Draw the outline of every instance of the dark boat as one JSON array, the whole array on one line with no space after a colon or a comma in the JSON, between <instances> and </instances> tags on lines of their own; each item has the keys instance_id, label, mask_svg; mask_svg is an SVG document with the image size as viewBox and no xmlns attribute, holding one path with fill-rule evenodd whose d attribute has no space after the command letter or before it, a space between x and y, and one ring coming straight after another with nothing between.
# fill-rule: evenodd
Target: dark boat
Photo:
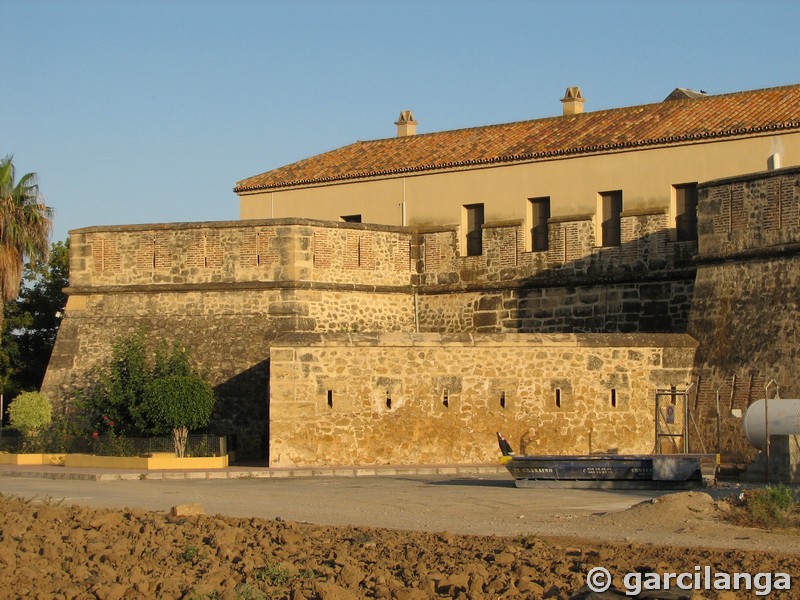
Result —
<instances>
[{"instance_id":1,"label":"dark boat","mask_svg":"<svg viewBox=\"0 0 800 600\"><path fill-rule=\"evenodd\" d=\"M719 457L713 454L670 454L636 455L600 454L584 455L516 455L507 440L497 432L498 443L503 454L501 461L514 478L517 487L573 487L596 488L683 489L713 484Z\"/></svg>"}]
</instances>

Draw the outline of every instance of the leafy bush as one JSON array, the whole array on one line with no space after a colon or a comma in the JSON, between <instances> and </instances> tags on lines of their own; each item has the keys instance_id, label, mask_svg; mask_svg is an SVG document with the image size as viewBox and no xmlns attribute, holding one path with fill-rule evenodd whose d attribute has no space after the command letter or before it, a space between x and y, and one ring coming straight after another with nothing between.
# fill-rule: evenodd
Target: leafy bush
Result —
<instances>
[{"instance_id":1,"label":"leafy bush","mask_svg":"<svg viewBox=\"0 0 800 600\"><path fill-rule=\"evenodd\" d=\"M206 437L204 437L192 447L187 445L186 452L186 456L199 457L212 457L217 455Z\"/></svg>"},{"instance_id":2,"label":"leafy bush","mask_svg":"<svg viewBox=\"0 0 800 600\"><path fill-rule=\"evenodd\" d=\"M48 397L38 392L23 392L12 401L8 409L10 426L18 431L26 438L33 438L44 428L52 422L52 404Z\"/></svg>"},{"instance_id":3,"label":"leafy bush","mask_svg":"<svg viewBox=\"0 0 800 600\"><path fill-rule=\"evenodd\" d=\"M135 456L137 453L133 442L128 438L124 436L115 434L113 429L102 433L93 432L92 437L91 450L93 454L101 456Z\"/></svg>"},{"instance_id":4,"label":"leafy bush","mask_svg":"<svg viewBox=\"0 0 800 600\"><path fill-rule=\"evenodd\" d=\"M91 435L93 448L96 453L123 455L132 451L131 445L126 443L126 438L172 432L176 455L185 456L187 430L208 425L214 401L213 392L192 367L187 350L176 343L169 347L163 343L150 353L145 333L140 329L125 337L114 340L111 359L97 369L94 383L88 385L81 395L80 403L86 419L84 430Z\"/></svg>"},{"instance_id":5,"label":"leafy bush","mask_svg":"<svg viewBox=\"0 0 800 600\"><path fill-rule=\"evenodd\" d=\"M125 435L133 435L147 432L149 425L142 414L140 406L145 387L152 377L148 357L147 347L143 331L138 331L129 336L116 339L112 345L112 356L108 362L100 366L96 383L87 390L82 399L83 408L96 423L89 424L89 430L99 434L108 429L106 419L114 423L118 433Z\"/></svg>"},{"instance_id":6,"label":"leafy bush","mask_svg":"<svg viewBox=\"0 0 800 600\"><path fill-rule=\"evenodd\" d=\"M52 417L51 423L39 433L38 438L40 442L40 451L50 453L64 453L68 451L69 441L74 433L73 424L68 415L62 414L57 414Z\"/></svg>"},{"instance_id":7,"label":"leafy bush","mask_svg":"<svg viewBox=\"0 0 800 600\"><path fill-rule=\"evenodd\" d=\"M186 441L189 430L205 427L210 420L215 402L213 389L197 375L170 375L155 379L146 386L142 406L142 410L152 424L152 432L157 433L172 432L176 455L180 457L185 457Z\"/></svg>"},{"instance_id":8,"label":"leafy bush","mask_svg":"<svg viewBox=\"0 0 800 600\"><path fill-rule=\"evenodd\" d=\"M798 501L794 490L786 485L781 484L776 486L768 486L743 494L743 503L749 518L753 524L764 527L786 527L791 526L797 522Z\"/></svg>"}]
</instances>

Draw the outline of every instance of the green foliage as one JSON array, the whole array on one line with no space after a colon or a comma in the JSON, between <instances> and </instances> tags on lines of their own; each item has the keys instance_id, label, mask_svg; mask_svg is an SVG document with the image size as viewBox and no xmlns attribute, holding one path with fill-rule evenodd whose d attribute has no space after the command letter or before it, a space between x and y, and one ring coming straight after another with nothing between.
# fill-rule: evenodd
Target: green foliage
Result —
<instances>
[{"instance_id":1,"label":"green foliage","mask_svg":"<svg viewBox=\"0 0 800 600\"><path fill-rule=\"evenodd\" d=\"M99 367L95 383L87 388L82 395L81 403L89 418L88 429L101 437L108 434L124 436L136 436L165 433L174 426L164 426L164 417L159 410L146 409L144 405L148 386L152 383L170 377L187 377L202 380L195 372L191 365L188 352L176 343L170 348L162 343L151 356L144 330L138 330L129 335L118 338L113 342L111 359ZM201 425L193 425L195 419L190 419L187 427L201 427L207 424L207 420Z\"/></svg>"},{"instance_id":2,"label":"green foliage","mask_svg":"<svg viewBox=\"0 0 800 600\"><path fill-rule=\"evenodd\" d=\"M101 434L110 428L124 435L139 435L148 431L149 425L141 411L141 401L145 388L151 377L151 369L148 363L148 352L144 334L140 329L129 336L116 339L112 345L112 355L110 360L100 367L97 383L88 392L84 398L85 408L96 422L93 427L94 431Z\"/></svg>"},{"instance_id":3,"label":"green foliage","mask_svg":"<svg viewBox=\"0 0 800 600\"><path fill-rule=\"evenodd\" d=\"M254 579L258 581L262 581L273 587L281 587L285 585L290 581L291 575L290 571L282 567L276 562L269 562L265 565L254 570L253 575Z\"/></svg>"},{"instance_id":4,"label":"green foliage","mask_svg":"<svg viewBox=\"0 0 800 600\"><path fill-rule=\"evenodd\" d=\"M184 427L191 429L201 428L208 424L212 413L215 400L212 388L197 375L171 375L155 379L148 384L145 390L143 410L152 424L154 433L166 433L175 428Z\"/></svg>"},{"instance_id":5,"label":"green foliage","mask_svg":"<svg viewBox=\"0 0 800 600\"><path fill-rule=\"evenodd\" d=\"M190 363L188 352L184 348L174 344L169 353L164 345L160 346L156 349L154 365L152 375L155 379L172 375L179 376L191 376L196 374Z\"/></svg>"},{"instance_id":6,"label":"green foliage","mask_svg":"<svg viewBox=\"0 0 800 600\"><path fill-rule=\"evenodd\" d=\"M25 392L18 395L8 408L10 423L11 427L21 432L25 437L34 436L45 427L51 423L52 417L52 404L48 397L38 392Z\"/></svg>"},{"instance_id":7,"label":"green foliage","mask_svg":"<svg viewBox=\"0 0 800 600\"><path fill-rule=\"evenodd\" d=\"M67 415L59 414L54 414L49 425L41 430L35 438L31 440L31 452L62 453L67 452L70 438L74 434L73 423Z\"/></svg>"},{"instance_id":8,"label":"green foliage","mask_svg":"<svg viewBox=\"0 0 800 600\"><path fill-rule=\"evenodd\" d=\"M199 561L205 558L205 553L200 550L200 549L193 545L187 545L179 557L185 562L194 564Z\"/></svg>"},{"instance_id":9,"label":"green foliage","mask_svg":"<svg viewBox=\"0 0 800 600\"><path fill-rule=\"evenodd\" d=\"M246 583L242 583L237 586L235 590L237 600L269 600L270 597L266 595L263 591Z\"/></svg>"},{"instance_id":10,"label":"green foliage","mask_svg":"<svg viewBox=\"0 0 800 600\"><path fill-rule=\"evenodd\" d=\"M215 399L212 388L199 375L167 375L153 380L146 386L142 410L151 424L153 433L172 432L177 456L181 457L185 456L186 442L188 430L206 426L210 420L213 410Z\"/></svg>"},{"instance_id":11,"label":"green foliage","mask_svg":"<svg viewBox=\"0 0 800 600\"><path fill-rule=\"evenodd\" d=\"M0 391L12 398L20 391L40 389L66 302L66 296L62 291L68 284L69 240L52 244L48 261L27 263L24 271L22 288L18 298L4 305L4 315L0 348Z\"/></svg>"},{"instance_id":12,"label":"green foliage","mask_svg":"<svg viewBox=\"0 0 800 600\"><path fill-rule=\"evenodd\" d=\"M35 262L46 258L49 246L49 239L52 228L52 210L43 203L35 173L27 173L18 179L11 155L0 160L0 298L4 304L16 298L19 292L25 261L30 260Z\"/></svg>"},{"instance_id":13,"label":"green foliage","mask_svg":"<svg viewBox=\"0 0 800 600\"><path fill-rule=\"evenodd\" d=\"M93 431L91 449L93 454L103 456L132 456L136 455L136 450L132 441L125 436L117 434L112 430L101 433L97 432L97 436Z\"/></svg>"},{"instance_id":14,"label":"green foliage","mask_svg":"<svg viewBox=\"0 0 800 600\"><path fill-rule=\"evenodd\" d=\"M744 494L743 501L749 519L753 524L763 527L790 527L798 522L798 499L794 490L786 485L780 484L776 486L767 486Z\"/></svg>"},{"instance_id":15,"label":"green foliage","mask_svg":"<svg viewBox=\"0 0 800 600\"><path fill-rule=\"evenodd\" d=\"M203 437L200 442L193 447L186 449L186 455L194 457L211 457L216 456L215 450L209 443L207 438Z\"/></svg>"}]
</instances>

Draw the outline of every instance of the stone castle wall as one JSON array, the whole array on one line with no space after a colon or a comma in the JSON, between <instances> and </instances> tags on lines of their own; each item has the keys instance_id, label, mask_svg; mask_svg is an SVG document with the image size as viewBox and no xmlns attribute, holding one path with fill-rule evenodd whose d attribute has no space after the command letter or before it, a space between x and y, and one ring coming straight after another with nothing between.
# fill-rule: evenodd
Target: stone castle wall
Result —
<instances>
[{"instance_id":1,"label":"stone castle wall","mask_svg":"<svg viewBox=\"0 0 800 600\"><path fill-rule=\"evenodd\" d=\"M754 400L779 393L784 398L800 397L800 386L796 374L800 348L800 181L800 168L790 168L711 182L700 186L698 216L699 240L698 266L693 303L687 332L699 341L694 376L693 404L701 429L694 433L693 450L717 448L717 412L720 416L720 447L730 460L749 461L756 453L746 442L740 417L732 415L732 410L744 410Z\"/></svg>"},{"instance_id":2,"label":"stone castle wall","mask_svg":"<svg viewBox=\"0 0 800 600\"><path fill-rule=\"evenodd\" d=\"M622 214L623 245L618 248L594 248L594 221L584 216L552 221L548 252L526 252L523 225L519 221L484 226L484 254L473 257L460 256L457 228L418 229L293 219L105 227L92 227L71 232L71 273L68 305L42 390L66 403L95 367L109 356L112 341L141 327L154 343L178 341L188 348L214 386L219 401L211 427L215 433L237 435L239 456L266 456L271 424L281 417L270 405L270 385L277 380L271 370L271 347L278 337L291 332L326 333L385 332L680 332L685 326L693 288L692 267L686 264L687 245L669 242L665 213ZM626 356L618 353L619 369L627 368Z\"/></svg>"},{"instance_id":3,"label":"stone castle wall","mask_svg":"<svg viewBox=\"0 0 800 600\"><path fill-rule=\"evenodd\" d=\"M667 214L661 210L621 213L621 246L607 247L596 246L594 217L581 215L548 220L548 250L539 252L525 251L525 243L530 234L521 221L484 224L483 229L483 253L479 256L463 256L460 252L458 227L419 230L419 274L416 282L429 293L455 291L472 287L496 287L512 281L516 285L535 284L562 285L570 279L590 281L613 281L625 278L645 279L659 273L671 273L689 268L697 246L692 242L670 241L670 227Z\"/></svg>"},{"instance_id":4,"label":"stone castle wall","mask_svg":"<svg viewBox=\"0 0 800 600\"><path fill-rule=\"evenodd\" d=\"M279 336L291 331L410 331L414 329L413 296L407 291L410 283L410 234L382 228L367 232L364 227L285 220L269 222L134 226L94 228L72 232L69 299L43 387L46 394L69 403L77 390L90 376L93 368L110 356L111 342L138 329L146 331L154 347L161 341L184 344L214 387L218 400L211 428L219 434L235 434L240 456L266 456L268 432L269 370L270 343ZM337 255L326 262L319 253Z\"/></svg>"},{"instance_id":5,"label":"stone castle wall","mask_svg":"<svg viewBox=\"0 0 800 600\"><path fill-rule=\"evenodd\" d=\"M686 330L694 288L694 279L685 274L675 273L674 278L652 281L610 281L605 283L564 285L514 287L448 294L436 293L421 293L418 302L421 331L438 332L474 331L483 333L498 332L555 333L565 332L590 333L614 332L627 333L682 332Z\"/></svg>"},{"instance_id":6,"label":"stone castle wall","mask_svg":"<svg viewBox=\"0 0 800 600\"><path fill-rule=\"evenodd\" d=\"M688 385L696 343L685 335L639 335L399 334L289 334L272 343L270 401L270 458L275 466L463 463L492 461L498 454L495 432L501 431L518 451L548 454L601 452L648 453L653 450L654 389Z\"/></svg>"},{"instance_id":7,"label":"stone castle wall","mask_svg":"<svg viewBox=\"0 0 800 600\"><path fill-rule=\"evenodd\" d=\"M411 282L411 233L397 228L293 219L105 227L91 227L71 232L70 285L77 292L83 288L146 286L148 292L169 286L195 286L205 289L213 285L265 283L332 284L341 283L351 286L408 286Z\"/></svg>"},{"instance_id":8,"label":"stone castle wall","mask_svg":"<svg viewBox=\"0 0 800 600\"><path fill-rule=\"evenodd\" d=\"M686 330L693 292L695 270L690 260L696 251L696 243L670 241L667 215L662 211L624 212L621 218L621 245L617 247L596 247L594 222L591 216L564 217L549 220L549 250L540 252L525 251L525 230L522 222L494 223L483 227L483 254L479 256L460 256L457 228L424 230L419 233L418 313L421 331L436 332L447 331L556 333L561 332L594 333L612 332L631 333L682 332Z\"/></svg>"}]
</instances>

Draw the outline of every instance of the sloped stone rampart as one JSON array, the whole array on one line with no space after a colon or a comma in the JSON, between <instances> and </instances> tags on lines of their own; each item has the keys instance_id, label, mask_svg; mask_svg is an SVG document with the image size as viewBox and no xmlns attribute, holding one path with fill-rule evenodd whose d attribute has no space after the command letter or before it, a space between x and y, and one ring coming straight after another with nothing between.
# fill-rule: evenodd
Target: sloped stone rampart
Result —
<instances>
[{"instance_id":1,"label":"sloped stone rampart","mask_svg":"<svg viewBox=\"0 0 800 600\"><path fill-rule=\"evenodd\" d=\"M80 387L93 378L92 370L109 357L113 341L140 329L146 332L153 347L162 342L177 342L184 346L214 387L217 401L210 430L221 435L235 435L234 448L241 457L266 456L268 432L268 396L270 344L276 338L291 331L352 331L378 329L407 331L413 329L413 302L410 295L351 291L335 291L335 303L324 301L324 294L313 290L265 289L261 290L157 291L130 293L88 293L70 296L42 389L50 397L67 404L72 403Z\"/></svg>"},{"instance_id":2,"label":"sloped stone rampart","mask_svg":"<svg viewBox=\"0 0 800 600\"><path fill-rule=\"evenodd\" d=\"M740 416L754 400L778 393L783 398L800 397L800 379L796 376L800 352L800 168L795 167L710 182L699 186L698 222L699 250L695 291L687 330L699 343L693 378L695 385L691 400L698 427L692 431L692 451L721 449L727 460L747 462L757 454L745 440ZM718 413L720 422L718 438L716 425Z\"/></svg>"},{"instance_id":3,"label":"sloped stone rampart","mask_svg":"<svg viewBox=\"0 0 800 600\"><path fill-rule=\"evenodd\" d=\"M695 342L685 335L631 335L397 334L290 334L272 342L270 376L270 458L273 466L458 463L494 461L499 455L494 433L501 430L517 449L528 453L559 454L598 452L647 453L654 449L655 388L686 387L693 363Z\"/></svg>"}]
</instances>

